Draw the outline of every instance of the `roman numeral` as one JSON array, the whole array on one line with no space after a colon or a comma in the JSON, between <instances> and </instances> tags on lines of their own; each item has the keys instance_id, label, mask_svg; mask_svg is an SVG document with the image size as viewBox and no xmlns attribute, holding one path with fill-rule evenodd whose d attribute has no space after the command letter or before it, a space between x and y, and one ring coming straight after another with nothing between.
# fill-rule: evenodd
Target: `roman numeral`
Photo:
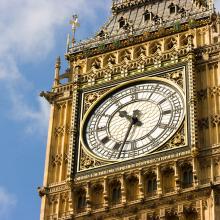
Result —
<instances>
[{"instance_id":1,"label":"roman numeral","mask_svg":"<svg viewBox=\"0 0 220 220\"><path fill-rule=\"evenodd\" d=\"M138 95L139 94L135 93L133 94L132 94L131 98L132 96L132 100L138 100Z\"/></svg>"},{"instance_id":2,"label":"roman numeral","mask_svg":"<svg viewBox=\"0 0 220 220\"><path fill-rule=\"evenodd\" d=\"M154 88L149 97L148 98L149 101L150 99L153 95L159 86L158 83Z\"/></svg>"},{"instance_id":3,"label":"roman numeral","mask_svg":"<svg viewBox=\"0 0 220 220\"><path fill-rule=\"evenodd\" d=\"M107 136L101 140L101 143L106 144L110 141L109 137Z\"/></svg>"},{"instance_id":4,"label":"roman numeral","mask_svg":"<svg viewBox=\"0 0 220 220\"><path fill-rule=\"evenodd\" d=\"M107 130L106 129L105 125L104 127L101 127L97 128L97 132L103 131Z\"/></svg>"},{"instance_id":5,"label":"roman numeral","mask_svg":"<svg viewBox=\"0 0 220 220\"><path fill-rule=\"evenodd\" d=\"M166 99L162 99L158 104L160 105L166 101L168 99L164 98Z\"/></svg>"},{"instance_id":6,"label":"roman numeral","mask_svg":"<svg viewBox=\"0 0 220 220\"><path fill-rule=\"evenodd\" d=\"M157 140L156 142L156 138L155 140L152 136L149 135L148 137L152 145L155 147L159 146L159 142Z\"/></svg>"},{"instance_id":7,"label":"roman numeral","mask_svg":"<svg viewBox=\"0 0 220 220\"><path fill-rule=\"evenodd\" d=\"M112 97L111 100L113 103L114 104L118 106L119 107L123 104L119 101L121 100L116 99L118 98Z\"/></svg>"},{"instance_id":8,"label":"roman numeral","mask_svg":"<svg viewBox=\"0 0 220 220\"><path fill-rule=\"evenodd\" d=\"M162 114L163 115L171 114L173 112L170 110L165 110L167 111L163 111Z\"/></svg>"},{"instance_id":9,"label":"roman numeral","mask_svg":"<svg viewBox=\"0 0 220 220\"><path fill-rule=\"evenodd\" d=\"M136 142L131 142L131 150L134 151L137 149Z\"/></svg>"},{"instance_id":10,"label":"roman numeral","mask_svg":"<svg viewBox=\"0 0 220 220\"><path fill-rule=\"evenodd\" d=\"M161 123L161 124L158 125L159 128L164 129L175 129L175 127L173 126L169 126L171 125Z\"/></svg>"},{"instance_id":11,"label":"roman numeral","mask_svg":"<svg viewBox=\"0 0 220 220\"><path fill-rule=\"evenodd\" d=\"M116 143L113 148L114 151L116 151L120 148L121 144L120 143Z\"/></svg>"},{"instance_id":12,"label":"roman numeral","mask_svg":"<svg viewBox=\"0 0 220 220\"><path fill-rule=\"evenodd\" d=\"M166 129L168 126L168 124L165 124L161 123L161 125L160 123L158 127L164 129Z\"/></svg>"}]
</instances>

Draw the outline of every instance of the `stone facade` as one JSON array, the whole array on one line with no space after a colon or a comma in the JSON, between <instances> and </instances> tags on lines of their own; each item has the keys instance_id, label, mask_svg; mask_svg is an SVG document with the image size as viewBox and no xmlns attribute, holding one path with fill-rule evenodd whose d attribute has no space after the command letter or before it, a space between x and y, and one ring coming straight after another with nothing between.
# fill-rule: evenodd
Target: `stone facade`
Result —
<instances>
[{"instance_id":1,"label":"stone facade","mask_svg":"<svg viewBox=\"0 0 220 220\"><path fill-rule=\"evenodd\" d=\"M67 44L67 52L65 56L70 66L64 73L60 72L61 65L59 57L56 62L54 83L51 92L42 92L41 96L46 98L51 105L50 119L43 186L38 189L39 194L42 199L41 214L41 220L136 220L154 220L158 219L171 220L220 220L220 15L214 11L212 0L165 0L113 0L112 16L108 21L93 38L75 45L74 35L71 45ZM142 157L118 163L100 160L88 154L81 140L82 135L81 130L83 119L94 103L116 85L138 79L144 77L157 77L163 80L168 80L181 88L185 96L186 108L186 115L183 123L180 128L169 141L155 151Z\"/></svg>"}]
</instances>

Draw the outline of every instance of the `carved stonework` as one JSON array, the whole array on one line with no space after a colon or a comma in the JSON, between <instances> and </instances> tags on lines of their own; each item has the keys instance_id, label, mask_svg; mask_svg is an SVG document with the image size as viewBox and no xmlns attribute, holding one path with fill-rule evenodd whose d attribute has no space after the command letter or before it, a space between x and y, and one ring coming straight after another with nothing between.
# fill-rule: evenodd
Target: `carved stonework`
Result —
<instances>
[{"instance_id":1,"label":"carved stonework","mask_svg":"<svg viewBox=\"0 0 220 220\"><path fill-rule=\"evenodd\" d=\"M208 129L209 127L209 118L207 117L208 118L203 118L198 121L198 126L200 130L204 129Z\"/></svg>"},{"instance_id":2,"label":"carved stonework","mask_svg":"<svg viewBox=\"0 0 220 220\"><path fill-rule=\"evenodd\" d=\"M41 198L46 195L48 194L48 188L46 187L38 187L38 193Z\"/></svg>"},{"instance_id":3,"label":"carved stonework","mask_svg":"<svg viewBox=\"0 0 220 220\"><path fill-rule=\"evenodd\" d=\"M185 134L185 130L184 125L174 136L171 140L166 143L165 146L160 149L166 150L164 149L171 149L176 148L180 146L184 146L186 144L185 137L186 139Z\"/></svg>"},{"instance_id":4,"label":"carved stonework","mask_svg":"<svg viewBox=\"0 0 220 220\"><path fill-rule=\"evenodd\" d=\"M53 103L57 95L56 93L52 92L46 92L42 91L40 94L40 97L44 97L51 105Z\"/></svg>"},{"instance_id":5,"label":"carved stonework","mask_svg":"<svg viewBox=\"0 0 220 220\"><path fill-rule=\"evenodd\" d=\"M84 101L85 99L84 104L84 113L89 109L91 105L95 103L102 95L108 91L110 90L108 89L102 89L104 90L93 92L94 93L85 94Z\"/></svg>"},{"instance_id":6,"label":"carved stonework","mask_svg":"<svg viewBox=\"0 0 220 220\"><path fill-rule=\"evenodd\" d=\"M199 101L202 101L207 98L207 89L202 89L204 90L201 90L197 92L197 96Z\"/></svg>"},{"instance_id":7,"label":"carved stonework","mask_svg":"<svg viewBox=\"0 0 220 220\"><path fill-rule=\"evenodd\" d=\"M219 33L220 15L214 13L213 0L187 0L183 1L175 0L170 1L162 0L112 0L113 4L112 10L113 14L99 30L98 34L90 39L76 43L74 36L69 36L65 57L68 63L68 69L62 73L60 58L56 63L54 80L51 91L40 93L52 105L51 112L45 172L44 187L38 188L38 193L42 197L41 220L126 220L152 220L179 219L212 220L215 210L214 199L218 194L220 155L219 133L220 125L220 87L219 72L220 40ZM104 119L104 112L100 119L101 123L95 127L100 144L108 150L124 152L129 151L134 153L130 159L121 159L114 161L110 156L105 160L91 151L79 140L86 135L84 127L95 110L91 108L101 98L107 99L109 90L120 85L122 90L130 85L138 85L145 77L150 81L160 79L172 87L176 87L183 96L184 106L186 113L184 120L181 125L179 119L181 113L176 108L178 116L174 119L169 118L175 106L181 107L183 105L177 102L169 108L168 104L174 94L169 93L161 101L159 95L157 86L152 93L137 91L137 97L131 96L132 88L128 99L126 94L122 94L120 103L112 107L109 112L112 116ZM135 116L134 111L139 109L136 100L150 102L154 99L161 113L153 117L151 130L151 122ZM123 126L117 128L114 132L126 137L114 140L113 132L106 128L106 123L110 123L117 110L122 111L126 109L126 117L122 121ZM156 142L156 136L164 134L166 128L170 129L171 135L159 146L155 150L147 144ZM88 119L85 123L82 119L89 113ZM178 121L175 128L168 125L173 124ZM128 104L127 100L131 100L132 105ZM130 126L126 128L125 120ZM124 118L122 114L116 117ZM159 119L160 125L155 125ZM136 148L139 156L135 154Z\"/></svg>"},{"instance_id":8,"label":"carved stonework","mask_svg":"<svg viewBox=\"0 0 220 220\"><path fill-rule=\"evenodd\" d=\"M60 127L56 127L54 130L55 137L56 136L63 136L64 132L64 126L58 126Z\"/></svg>"},{"instance_id":9,"label":"carved stonework","mask_svg":"<svg viewBox=\"0 0 220 220\"><path fill-rule=\"evenodd\" d=\"M216 127L220 125L220 115L214 115L212 116L211 117L211 123L213 127Z\"/></svg>"},{"instance_id":10,"label":"carved stonework","mask_svg":"<svg viewBox=\"0 0 220 220\"><path fill-rule=\"evenodd\" d=\"M183 72L182 70L178 70L176 71L170 72L164 75L163 77L168 78L166 79L170 79L169 80L174 82L182 88L183 88Z\"/></svg>"},{"instance_id":11,"label":"carved stonework","mask_svg":"<svg viewBox=\"0 0 220 220\"><path fill-rule=\"evenodd\" d=\"M81 150L80 161L80 170L85 170L93 168L98 167L105 164L104 162L99 161L94 158L93 158L85 153L83 149Z\"/></svg>"},{"instance_id":12,"label":"carved stonework","mask_svg":"<svg viewBox=\"0 0 220 220\"><path fill-rule=\"evenodd\" d=\"M215 86L217 87L213 87L209 88L209 93L211 97L216 96L220 96L220 86Z\"/></svg>"},{"instance_id":13,"label":"carved stonework","mask_svg":"<svg viewBox=\"0 0 220 220\"><path fill-rule=\"evenodd\" d=\"M58 166L60 166L62 164L63 158L62 154L58 154L56 155L52 155L51 159L51 163L53 167Z\"/></svg>"}]
</instances>

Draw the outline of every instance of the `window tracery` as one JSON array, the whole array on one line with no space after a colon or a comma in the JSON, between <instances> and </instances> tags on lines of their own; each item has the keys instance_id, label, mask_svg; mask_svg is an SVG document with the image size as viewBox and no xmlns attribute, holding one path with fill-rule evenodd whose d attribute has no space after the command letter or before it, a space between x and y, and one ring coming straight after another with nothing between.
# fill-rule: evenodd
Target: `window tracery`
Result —
<instances>
[{"instance_id":1,"label":"window tracery","mask_svg":"<svg viewBox=\"0 0 220 220\"><path fill-rule=\"evenodd\" d=\"M121 184L119 180L114 180L110 182L109 187L109 192L110 204L112 205L116 205L120 203L121 201Z\"/></svg>"},{"instance_id":2,"label":"window tracery","mask_svg":"<svg viewBox=\"0 0 220 220\"><path fill-rule=\"evenodd\" d=\"M137 199L138 193L138 177L134 174L130 174L130 175L126 177L126 182L127 184L126 188L127 194L126 192L127 196L127 200L129 201L133 201Z\"/></svg>"}]
</instances>

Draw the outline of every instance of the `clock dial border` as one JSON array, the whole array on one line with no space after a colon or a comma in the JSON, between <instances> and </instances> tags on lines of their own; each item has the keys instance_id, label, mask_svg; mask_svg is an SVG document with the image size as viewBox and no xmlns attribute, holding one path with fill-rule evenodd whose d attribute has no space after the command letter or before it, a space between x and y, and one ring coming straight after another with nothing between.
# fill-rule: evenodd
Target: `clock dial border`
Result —
<instances>
[{"instance_id":1,"label":"clock dial border","mask_svg":"<svg viewBox=\"0 0 220 220\"><path fill-rule=\"evenodd\" d=\"M96 159L100 161L107 162L121 162L138 158L143 157L149 155L153 153L157 150L161 148L161 146L168 142L178 131L184 122L186 118L186 94L184 94L183 90L180 86L169 80L163 78L157 77L144 77L137 79L122 83L119 85L111 89L96 100L87 110L83 117L82 124L81 122L80 129L80 141L83 149L87 154ZM94 153L90 148L86 140L85 133L86 128L85 126L90 119L92 115L99 106L107 99L113 94L116 93L133 85L138 85L145 82L145 83L150 82L156 82L170 86L174 89L179 92L183 102L183 115L184 115L181 119L177 124L177 129L169 134L169 139L165 138L165 141L163 141L159 144L157 148L154 148L150 151L146 152L141 155L134 158L119 159L115 160L104 158L101 157Z\"/></svg>"}]
</instances>

